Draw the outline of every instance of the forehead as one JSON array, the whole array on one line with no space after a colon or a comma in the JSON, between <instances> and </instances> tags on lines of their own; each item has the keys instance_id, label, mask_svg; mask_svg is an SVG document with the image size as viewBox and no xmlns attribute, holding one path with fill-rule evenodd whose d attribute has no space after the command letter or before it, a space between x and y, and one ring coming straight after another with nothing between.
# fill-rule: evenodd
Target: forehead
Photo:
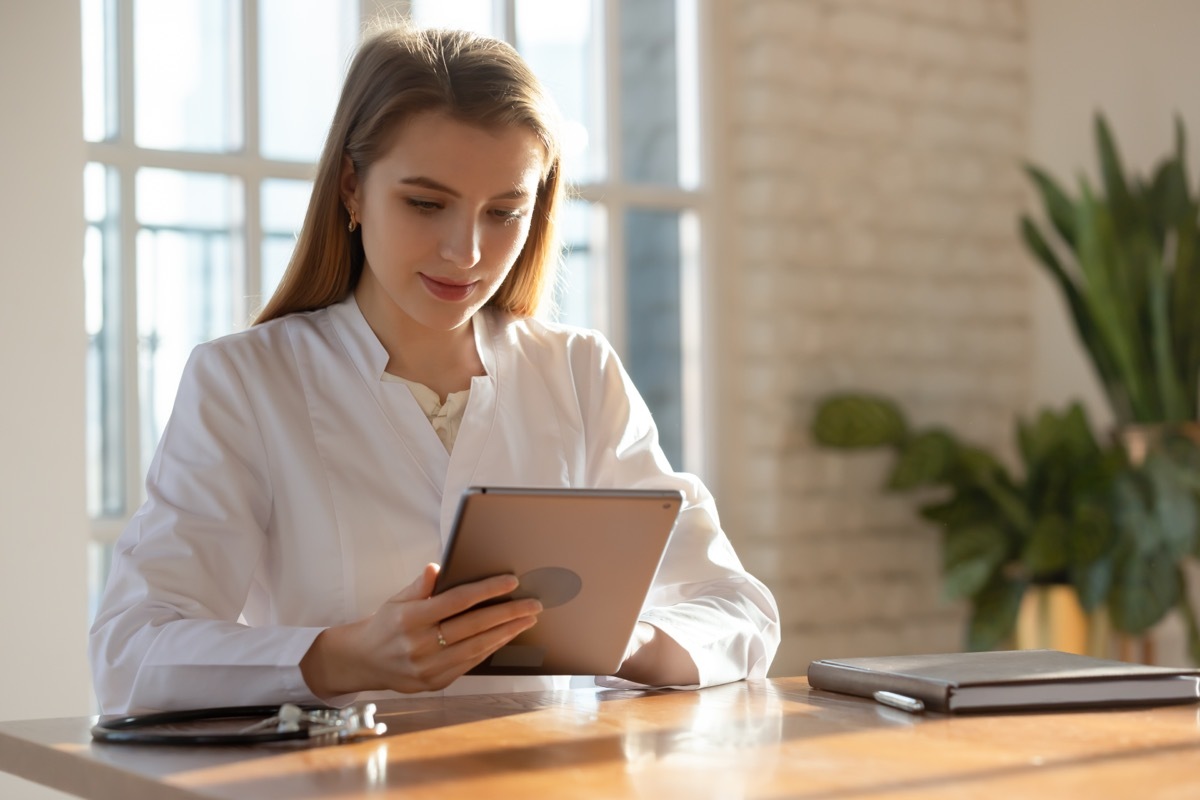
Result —
<instances>
[{"instance_id":1,"label":"forehead","mask_svg":"<svg viewBox=\"0 0 1200 800\"><path fill-rule=\"evenodd\" d=\"M461 190L478 187L488 191L509 191L518 186L533 191L548 169L546 149L532 128L521 125L485 127L463 122L441 112L425 112L408 119L393 132L389 145L371 169L371 173L382 173L390 180L403 180L408 177L427 177Z\"/></svg>"}]
</instances>

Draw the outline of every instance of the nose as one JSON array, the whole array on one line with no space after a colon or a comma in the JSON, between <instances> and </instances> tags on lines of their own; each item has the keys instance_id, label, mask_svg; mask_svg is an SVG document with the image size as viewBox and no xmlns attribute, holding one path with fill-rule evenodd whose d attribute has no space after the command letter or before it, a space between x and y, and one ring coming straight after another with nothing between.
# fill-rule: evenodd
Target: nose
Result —
<instances>
[{"instance_id":1,"label":"nose","mask_svg":"<svg viewBox=\"0 0 1200 800\"><path fill-rule=\"evenodd\" d=\"M477 264L480 259L480 227L474 219L450 220L442 234L439 251L443 259L462 269L467 269Z\"/></svg>"}]
</instances>

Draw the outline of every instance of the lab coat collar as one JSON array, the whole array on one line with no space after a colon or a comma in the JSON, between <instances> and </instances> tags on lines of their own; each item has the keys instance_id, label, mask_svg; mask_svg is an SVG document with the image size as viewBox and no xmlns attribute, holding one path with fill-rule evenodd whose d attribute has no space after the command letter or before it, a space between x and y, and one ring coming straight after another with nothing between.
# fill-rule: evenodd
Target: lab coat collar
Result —
<instances>
[{"instance_id":1,"label":"lab coat collar","mask_svg":"<svg viewBox=\"0 0 1200 800\"><path fill-rule=\"evenodd\" d=\"M327 307L333 325L350 359L367 382L377 382L381 380L389 360L388 353L365 319L352 291L345 300ZM490 331L490 309L484 308L473 317L473 333L478 354L489 379L495 380L497 362L493 338Z\"/></svg>"}]
</instances>

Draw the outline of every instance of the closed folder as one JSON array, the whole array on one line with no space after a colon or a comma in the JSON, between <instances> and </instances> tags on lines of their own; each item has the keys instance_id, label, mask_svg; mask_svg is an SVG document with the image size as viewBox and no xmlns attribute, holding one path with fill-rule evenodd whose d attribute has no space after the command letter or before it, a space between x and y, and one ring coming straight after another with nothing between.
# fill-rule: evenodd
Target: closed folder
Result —
<instances>
[{"instance_id":1,"label":"closed folder","mask_svg":"<svg viewBox=\"0 0 1200 800\"><path fill-rule=\"evenodd\" d=\"M811 688L868 697L884 691L919 701L926 710L948 713L1192 703L1200 699L1200 670L1136 664L1048 650L1025 650L826 659L811 662L807 672Z\"/></svg>"}]
</instances>

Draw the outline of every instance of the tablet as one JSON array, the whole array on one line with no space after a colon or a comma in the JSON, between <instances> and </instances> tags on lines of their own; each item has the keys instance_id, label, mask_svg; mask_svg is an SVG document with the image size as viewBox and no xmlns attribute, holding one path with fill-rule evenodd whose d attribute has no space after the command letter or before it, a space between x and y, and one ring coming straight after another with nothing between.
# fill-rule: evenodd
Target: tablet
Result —
<instances>
[{"instance_id":1,"label":"tablet","mask_svg":"<svg viewBox=\"0 0 1200 800\"><path fill-rule=\"evenodd\" d=\"M470 487L461 498L434 592L500 574L516 574L521 585L507 598L537 597L545 607L535 624L472 670L469 674L536 675L612 675L618 668L683 503L682 493L674 490L555 489L492 487Z\"/></svg>"}]
</instances>

